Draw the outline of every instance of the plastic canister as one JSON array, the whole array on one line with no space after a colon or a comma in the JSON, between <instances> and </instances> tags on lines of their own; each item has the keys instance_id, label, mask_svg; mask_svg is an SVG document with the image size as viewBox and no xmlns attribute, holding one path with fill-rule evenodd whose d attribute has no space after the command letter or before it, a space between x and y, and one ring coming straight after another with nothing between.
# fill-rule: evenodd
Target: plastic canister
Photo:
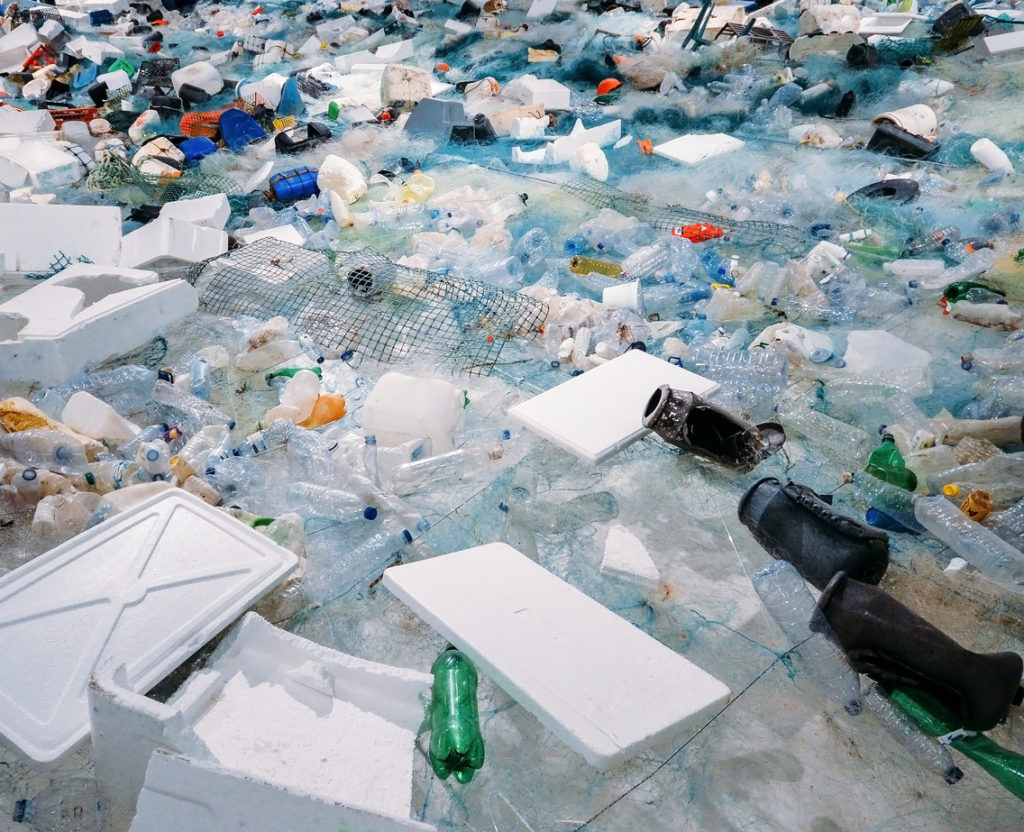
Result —
<instances>
[{"instance_id":1,"label":"plastic canister","mask_svg":"<svg viewBox=\"0 0 1024 832\"><path fill-rule=\"evenodd\" d=\"M466 400L464 391L442 379L432 378L419 378L390 371L382 376L364 402L361 413L362 426L365 432L376 434L379 446L394 446L419 436L429 436L432 455L451 449L452 434L460 425Z\"/></svg>"},{"instance_id":2,"label":"plastic canister","mask_svg":"<svg viewBox=\"0 0 1024 832\"><path fill-rule=\"evenodd\" d=\"M275 199L282 202L296 201L319 193L317 182L318 169L313 168L301 167L274 175L270 180L270 189Z\"/></svg>"}]
</instances>

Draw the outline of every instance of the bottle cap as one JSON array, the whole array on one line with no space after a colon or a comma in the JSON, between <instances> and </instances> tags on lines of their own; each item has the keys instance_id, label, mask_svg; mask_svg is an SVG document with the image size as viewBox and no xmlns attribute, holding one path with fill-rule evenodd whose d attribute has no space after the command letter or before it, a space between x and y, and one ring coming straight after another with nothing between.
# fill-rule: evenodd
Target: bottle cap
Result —
<instances>
[{"instance_id":1,"label":"bottle cap","mask_svg":"<svg viewBox=\"0 0 1024 832\"><path fill-rule=\"evenodd\" d=\"M942 487L943 494L949 497L954 497L958 495L960 490L958 486L952 483L946 485Z\"/></svg>"}]
</instances>

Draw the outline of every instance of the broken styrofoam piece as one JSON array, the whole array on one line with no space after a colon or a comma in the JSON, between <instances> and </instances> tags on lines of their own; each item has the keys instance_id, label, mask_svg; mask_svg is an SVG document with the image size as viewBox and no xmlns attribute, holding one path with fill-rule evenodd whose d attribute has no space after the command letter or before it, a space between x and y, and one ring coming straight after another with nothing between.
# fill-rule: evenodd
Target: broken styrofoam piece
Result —
<instances>
[{"instance_id":1,"label":"broken styrofoam piece","mask_svg":"<svg viewBox=\"0 0 1024 832\"><path fill-rule=\"evenodd\" d=\"M90 734L87 688L91 674L106 667L124 667L123 686L143 693L216 634L246 608L295 569L297 557L230 516L175 488L80 534L0 578L0 651L19 671L0 678L0 734L36 765L56 764Z\"/></svg>"},{"instance_id":2,"label":"broken styrofoam piece","mask_svg":"<svg viewBox=\"0 0 1024 832\"><path fill-rule=\"evenodd\" d=\"M588 128L583 127L582 120L578 119L569 135L558 138L545 147L545 161L555 164L570 161L576 150L589 144L594 144L600 147L612 145L621 138L621 120L618 119Z\"/></svg>"},{"instance_id":3,"label":"broken styrofoam piece","mask_svg":"<svg viewBox=\"0 0 1024 832\"><path fill-rule=\"evenodd\" d=\"M248 613L225 639L209 667L192 675L166 704L156 702L125 685L123 668L94 676L89 692L95 772L103 794L123 808L133 808L142 790L146 765L156 750L189 755L189 765L245 780L253 790L277 794L281 788L313 805L318 813L340 812L331 828L336 830L345 812L363 812L408 823L411 803L414 740L423 718L422 698L428 695L432 679L428 674L364 660L330 649L279 629L254 613ZM215 801L216 793L203 786L187 795L191 802Z\"/></svg>"},{"instance_id":4,"label":"broken styrofoam piece","mask_svg":"<svg viewBox=\"0 0 1024 832\"><path fill-rule=\"evenodd\" d=\"M121 265L128 268L137 268L162 264L169 261L175 263L197 263L226 253L228 249L228 235L223 230L199 226L187 221L163 217L158 218L122 238Z\"/></svg>"},{"instance_id":5,"label":"broken styrofoam piece","mask_svg":"<svg viewBox=\"0 0 1024 832\"><path fill-rule=\"evenodd\" d=\"M181 88L186 85L196 88L211 96L218 94L222 91L224 84L223 78L218 68L209 61L197 61L172 72L170 76L171 84L176 94L180 95Z\"/></svg>"},{"instance_id":6,"label":"broken styrofoam piece","mask_svg":"<svg viewBox=\"0 0 1024 832\"><path fill-rule=\"evenodd\" d=\"M571 90L564 85L552 79L542 79L532 75L524 75L511 81L505 88L506 95L520 100L526 105L540 105L549 110L568 110L571 106L570 102Z\"/></svg>"},{"instance_id":7,"label":"broken styrofoam piece","mask_svg":"<svg viewBox=\"0 0 1024 832\"><path fill-rule=\"evenodd\" d=\"M305 832L337 832L342 829L363 832L436 832L436 826L412 820L379 816L327 801L313 800L306 795L210 764L156 750L146 770L146 785L140 797L130 832L180 832L184 830L201 829L205 832L233 832L240 829L269 830L301 829Z\"/></svg>"},{"instance_id":8,"label":"broken styrofoam piece","mask_svg":"<svg viewBox=\"0 0 1024 832\"><path fill-rule=\"evenodd\" d=\"M983 38L983 41L989 53L993 55L1024 48L1024 31L1018 30L1002 34L994 35Z\"/></svg>"},{"instance_id":9,"label":"broken styrofoam piece","mask_svg":"<svg viewBox=\"0 0 1024 832\"><path fill-rule=\"evenodd\" d=\"M5 254L6 269L10 272L47 272L56 260L61 259L71 262L83 258L94 263L116 265L120 259L122 224L120 208L113 206L43 205L0 203L0 249Z\"/></svg>"},{"instance_id":10,"label":"broken styrofoam piece","mask_svg":"<svg viewBox=\"0 0 1024 832\"><path fill-rule=\"evenodd\" d=\"M729 700L730 692L726 685L506 544L493 543L385 570L384 585L460 650L562 740L597 768L605 769L625 761L651 747L700 726Z\"/></svg>"},{"instance_id":11,"label":"broken styrofoam piece","mask_svg":"<svg viewBox=\"0 0 1024 832\"><path fill-rule=\"evenodd\" d=\"M168 202L161 207L159 217L189 222L195 225L221 230L225 228L231 212L230 204L226 194L222 193L191 199L185 199Z\"/></svg>"},{"instance_id":12,"label":"broken styrofoam piece","mask_svg":"<svg viewBox=\"0 0 1024 832\"><path fill-rule=\"evenodd\" d=\"M858 31L860 35L900 35L910 24L914 18L913 14L893 13L876 13L860 17Z\"/></svg>"},{"instance_id":13,"label":"broken styrofoam piece","mask_svg":"<svg viewBox=\"0 0 1024 832\"><path fill-rule=\"evenodd\" d=\"M111 357L130 352L197 310L198 301L195 289L184 280L159 281L155 272L82 264L76 264L0 305L0 381L36 381L45 385L60 384ZM20 209L28 206L10 206Z\"/></svg>"},{"instance_id":14,"label":"broken styrofoam piece","mask_svg":"<svg viewBox=\"0 0 1024 832\"><path fill-rule=\"evenodd\" d=\"M715 133L711 134L687 134L653 147L653 154L689 165L695 165L709 158L738 149L744 145L743 141L724 133Z\"/></svg>"},{"instance_id":15,"label":"broken styrofoam piece","mask_svg":"<svg viewBox=\"0 0 1024 832\"><path fill-rule=\"evenodd\" d=\"M32 26L18 26L6 34L0 35L0 71L5 72L20 71L32 52L40 43L36 29Z\"/></svg>"},{"instance_id":16,"label":"broken styrofoam piece","mask_svg":"<svg viewBox=\"0 0 1024 832\"><path fill-rule=\"evenodd\" d=\"M845 362L845 372L859 374L885 371L903 368L920 368L924 371L931 363L931 354L927 351L915 346L884 330L855 330L847 335L847 348L843 357Z\"/></svg>"},{"instance_id":17,"label":"broken styrofoam piece","mask_svg":"<svg viewBox=\"0 0 1024 832\"><path fill-rule=\"evenodd\" d=\"M609 528L604 548L604 553L600 568L601 574L638 585L646 589L656 589L662 582L662 576L644 544L627 528L619 524L613 524Z\"/></svg>"},{"instance_id":18,"label":"broken styrofoam piece","mask_svg":"<svg viewBox=\"0 0 1024 832\"><path fill-rule=\"evenodd\" d=\"M593 465L601 462L648 433L642 422L643 411L653 392L662 384L704 396L719 388L717 383L640 350L629 350L622 355L570 379L509 409L508 414L536 433Z\"/></svg>"},{"instance_id":19,"label":"broken styrofoam piece","mask_svg":"<svg viewBox=\"0 0 1024 832\"><path fill-rule=\"evenodd\" d=\"M240 233L236 235L248 245L255 241L267 238L271 238L297 246L301 246L306 242L305 238L299 230L289 223L285 225L279 226L246 233Z\"/></svg>"},{"instance_id":20,"label":"broken styrofoam piece","mask_svg":"<svg viewBox=\"0 0 1024 832\"><path fill-rule=\"evenodd\" d=\"M40 133L51 132L55 130L55 122L48 110L20 110L13 107L0 107L0 135L19 135L30 136Z\"/></svg>"},{"instance_id":21,"label":"broken styrofoam piece","mask_svg":"<svg viewBox=\"0 0 1024 832\"><path fill-rule=\"evenodd\" d=\"M363 50L339 56L333 60L336 68L343 72L355 69L359 64L387 64L412 59L415 55L415 45L411 39L378 46L375 51Z\"/></svg>"},{"instance_id":22,"label":"broken styrofoam piece","mask_svg":"<svg viewBox=\"0 0 1024 832\"><path fill-rule=\"evenodd\" d=\"M570 169L576 172L583 173L598 181L605 182L609 175L609 162L601 149L596 143L590 142L576 149L570 157Z\"/></svg>"},{"instance_id":23,"label":"broken styrofoam piece","mask_svg":"<svg viewBox=\"0 0 1024 832\"><path fill-rule=\"evenodd\" d=\"M70 397L61 414L61 421L78 432L96 440L109 439L114 440L120 444L132 438L140 432L140 428L123 417L109 404L85 391L77 391Z\"/></svg>"},{"instance_id":24,"label":"broken styrofoam piece","mask_svg":"<svg viewBox=\"0 0 1024 832\"><path fill-rule=\"evenodd\" d=\"M0 138L0 184L8 188L20 188L30 183L33 187L41 189L52 189L79 182L86 171L76 156L57 144L48 141L11 136Z\"/></svg>"}]
</instances>

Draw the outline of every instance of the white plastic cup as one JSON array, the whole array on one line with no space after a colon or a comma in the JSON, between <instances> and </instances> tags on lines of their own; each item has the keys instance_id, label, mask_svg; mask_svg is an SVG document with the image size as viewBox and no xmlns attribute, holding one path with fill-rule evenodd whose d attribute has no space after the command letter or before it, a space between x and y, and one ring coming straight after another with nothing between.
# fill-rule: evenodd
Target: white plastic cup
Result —
<instances>
[{"instance_id":1,"label":"white plastic cup","mask_svg":"<svg viewBox=\"0 0 1024 832\"><path fill-rule=\"evenodd\" d=\"M890 122L917 136L932 137L937 133L938 121L936 114L930 107L924 104L916 104L895 110L883 112L875 117L871 123L878 125L884 122Z\"/></svg>"},{"instance_id":2,"label":"white plastic cup","mask_svg":"<svg viewBox=\"0 0 1024 832\"><path fill-rule=\"evenodd\" d=\"M638 313L642 312L643 302L639 279L627 283L610 286L605 288L602 293L602 303L613 308L628 309Z\"/></svg>"},{"instance_id":3,"label":"white plastic cup","mask_svg":"<svg viewBox=\"0 0 1024 832\"><path fill-rule=\"evenodd\" d=\"M970 148L971 155L989 170L995 172L1014 173L1014 168L1006 153L988 138L981 138L972 144Z\"/></svg>"}]
</instances>

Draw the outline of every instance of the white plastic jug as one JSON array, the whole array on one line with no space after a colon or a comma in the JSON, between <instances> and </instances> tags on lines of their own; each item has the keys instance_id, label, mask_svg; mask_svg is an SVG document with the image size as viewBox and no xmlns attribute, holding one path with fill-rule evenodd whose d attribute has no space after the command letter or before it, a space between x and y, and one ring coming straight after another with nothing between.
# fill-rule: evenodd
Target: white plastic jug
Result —
<instances>
[{"instance_id":1,"label":"white plastic jug","mask_svg":"<svg viewBox=\"0 0 1024 832\"><path fill-rule=\"evenodd\" d=\"M379 445L384 446L398 445L423 434L430 438L430 454L442 453L452 448L452 434L460 425L466 400L464 391L441 379L418 378L391 371L382 376L366 399L361 412L362 427L365 432L375 434Z\"/></svg>"}]
</instances>

